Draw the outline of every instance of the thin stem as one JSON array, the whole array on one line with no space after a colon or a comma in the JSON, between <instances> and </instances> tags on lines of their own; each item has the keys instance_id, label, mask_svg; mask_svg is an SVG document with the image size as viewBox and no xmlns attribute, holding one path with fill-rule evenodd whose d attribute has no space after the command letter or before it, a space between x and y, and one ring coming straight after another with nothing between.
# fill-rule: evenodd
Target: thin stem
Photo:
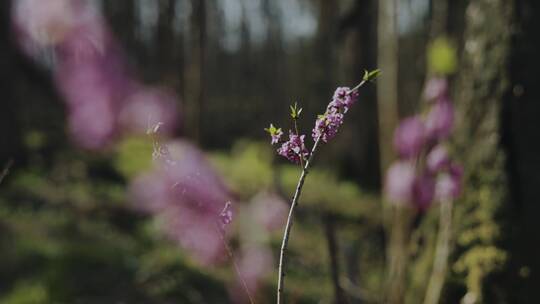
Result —
<instances>
[{"instance_id":1,"label":"thin stem","mask_svg":"<svg viewBox=\"0 0 540 304\"><path fill-rule=\"evenodd\" d=\"M431 275L425 297L424 304L438 304L445 279L447 267L447 262L450 249L451 230L452 212L452 202L449 200L443 200L440 205L439 232Z\"/></svg>"},{"instance_id":2,"label":"thin stem","mask_svg":"<svg viewBox=\"0 0 540 304\"><path fill-rule=\"evenodd\" d=\"M283 300L283 295L285 275L284 268L285 264L286 252L288 244L290 233L292 226L292 220L294 216L295 208L297 206L298 202L303 186L306 177L308 173L308 170L311 165L313 157L322 137L320 135L315 142L309 157L304 167L302 172L293 197L284 233L280 252L279 267L278 271L279 273L278 280L277 299L277 303L280 304L284 303Z\"/></svg>"},{"instance_id":3,"label":"thin stem","mask_svg":"<svg viewBox=\"0 0 540 304\"><path fill-rule=\"evenodd\" d=\"M217 224L216 229L220 237L229 256L233 264L233 266L238 277L241 283L243 288L249 299L250 304L254 304L255 303L250 292L246 282L243 277L239 267L234 256L234 254L228 243L225 238L224 233L219 227Z\"/></svg>"},{"instance_id":4,"label":"thin stem","mask_svg":"<svg viewBox=\"0 0 540 304\"><path fill-rule=\"evenodd\" d=\"M355 92L359 90L359 89L368 81L364 80L362 81L356 86L349 91L349 94L353 92Z\"/></svg>"},{"instance_id":5,"label":"thin stem","mask_svg":"<svg viewBox=\"0 0 540 304\"><path fill-rule=\"evenodd\" d=\"M295 131L297 136L301 136L299 134L297 123L297 119L295 118L293 118L294 125ZM300 164L303 169L304 167L303 160L304 156L302 154L302 150L299 155L300 157Z\"/></svg>"},{"instance_id":6,"label":"thin stem","mask_svg":"<svg viewBox=\"0 0 540 304\"><path fill-rule=\"evenodd\" d=\"M298 204L302 189L314 156L321 140L322 136L318 136L313 146L305 165L302 165L303 169L298 182L292 201L287 220L280 251L278 274L277 303L280 304L284 303L283 297L284 290L286 253L294 216L295 209ZM365 79L355 87L349 91L349 94L354 92L361 88L366 83Z\"/></svg>"}]
</instances>

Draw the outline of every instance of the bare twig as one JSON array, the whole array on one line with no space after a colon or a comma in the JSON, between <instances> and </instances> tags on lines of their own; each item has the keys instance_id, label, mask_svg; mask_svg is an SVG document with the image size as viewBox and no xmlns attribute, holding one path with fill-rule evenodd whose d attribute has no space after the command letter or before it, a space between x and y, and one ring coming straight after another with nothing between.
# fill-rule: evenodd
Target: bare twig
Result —
<instances>
[{"instance_id":1,"label":"bare twig","mask_svg":"<svg viewBox=\"0 0 540 304\"><path fill-rule=\"evenodd\" d=\"M295 209L298 203L304 183L313 160L314 155L318 147L321 140L321 135L315 141L309 156L304 166L301 174L293 197L286 224L282 242L280 252L278 275L277 302L279 304L284 303L283 296L284 289L286 253L291 229L292 227L292 221L294 217ZM349 91L349 94L355 92L363 86L369 79L365 79L355 87Z\"/></svg>"},{"instance_id":2,"label":"bare twig","mask_svg":"<svg viewBox=\"0 0 540 304\"><path fill-rule=\"evenodd\" d=\"M432 271L425 297L424 304L438 304L440 298L442 289L445 279L447 267L447 262L450 249L451 230L452 212L452 202L449 200L442 200L440 206L439 230Z\"/></svg>"},{"instance_id":3,"label":"bare twig","mask_svg":"<svg viewBox=\"0 0 540 304\"><path fill-rule=\"evenodd\" d=\"M283 294L285 274L284 269L286 252L290 233L292 226L292 221L294 214L296 205L297 205L307 174L312 162L313 157L322 137L320 135L315 142L308 159L304 167L302 172L293 197L284 233L280 252L279 267L278 271L279 273L278 279L277 302L279 304L283 304Z\"/></svg>"}]
</instances>

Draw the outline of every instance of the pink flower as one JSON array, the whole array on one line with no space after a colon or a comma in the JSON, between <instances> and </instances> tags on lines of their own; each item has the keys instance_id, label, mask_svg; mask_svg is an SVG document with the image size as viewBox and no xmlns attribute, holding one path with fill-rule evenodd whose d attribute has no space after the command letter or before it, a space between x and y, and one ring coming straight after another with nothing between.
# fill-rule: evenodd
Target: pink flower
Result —
<instances>
[{"instance_id":1,"label":"pink flower","mask_svg":"<svg viewBox=\"0 0 540 304\"><path fill-rule=\"evenodd\" d=\"M280 140L283 133L281 129L278 129L275 133L271 135L271 144L273 145L279 143Z\"/></svg>"},{"instance_id":2,"label":"pink flower","mask_svg":"<svg viewBox=\"0 0 540 304\"><path fill-rule=\"evenodd\" d=\"M272 231L282 228L287 216L288 207L287 203L283 199L283 198L273 193L260 193L253 199L252 208L252 215L255 221L260 224L268 231Z\"/></svg>"},{"instance_id":3,"label":"pink flower","mask_svg":"<svg viewBox=\"0 0 540 304\"><path fill-rule=\"evenodd\" d=\"M419 210L423 211L428 209L432 204L435 197L435 181L433 176L429 174L423 174L415 178L413 189L413 196L414 196L413 200L415 205Z\"/></svg>"},{"instance_id":4,"label":"pink flower","mask_svg":"<svg viewBox=\"0 0 540 304\"><path fill-rule=\"evenodd\" d=\"M436 199L438 201L456 198L461 190L462 169L451 162L443 142L451 133L454 121L454 110L447 96L448 91L446 78L433 78L428 81L424 94L429 103L430 109L424 121L418 116L407 118L402 121L396 130L394 136L394 146L398 153L401 160L390 167L386 175L385 192L388 198L397 203L407 203L421 211L428 209ZM420 169L416 170L411 162L420 164Z\"/></svg>"},{"instance_id":5,"label":"pink flower","mask_svg":"<svg viewBox=\"0 0 540 304\"><path fill-rule=\"evenodd\" d=\"M457 177L447 173L445 173L437 178L436 187L436 193L435 195L438 201L442 201L452 199L454 199L458 197L461 191L461 180Z\"/></svg>"},{"instance_id":6,"label":"pink flower","mask_svg":"<svg viewBox=\"0 0 540 304\"><path fill-rule=\"evenodd\" d=\"M432 149L428 154L426 160L426 164L427 170L431 173L435 173L440 171L448 167L450 163L450 161L447 150L444 146L439 144Z\"/></svg>"},{"instance_id":7,"label":"pink flower","mask_svg":"<svg viewBox=\"0 0 540 304\"><path fill-rule=\"evenodd\" d=\"M313 140L316 141L320 136L322 141L326 143L330 140L335 137L340 127L343 123L344 115L338 112L334 108L332 111L324 115L321 115L316 121L316 123L312 133Z\"/></svg>"},{"instance_id":8,"label":"pink flower","mask_svg":"<svg viewBox=\"0 0 540 304\"><path fill-rule=\"evenodd\" d=\"M177 98L174 94L164 89L156 88L149 88L141 87L133 91L123 102L120 110L118 119L123 131L133 133L144 134L150 126L153 126L160 122L161 125L160 132L166 135L172 134L178 123Z\"/></svg>"},{"instance_id":9,"label":"pink flower","mask_svg":"<svg viewBox=\"0 0 540 304\"><path fill-rule=\"evenodd\" d=\"M89 149L96 149L104 147L110 143L115 133L116 122L114 110L111 106L109 102L108 96L93 95L97 98L91 102L86 102L71 108L69 112L69 127L72 137L76 143L82 147Z\"/></svg>"},{"instance_id":10,"label":"pink flower","mask_svg":"<svg viewBox=\"0 0 540 304\"><path fill-rule=\"evenodd\" d=\"M14 2L13 13L15 25L33 42L43 46L51 45L57 43L62 40L75 24L77 20L76 15L76 1L66 0L50 0L46 1L38 0L19 0Z\"/></svg>"},{"instance_id":11,"label":"pink flower","mask_svg":"<svg viewBox=\"0 0 540 304\"><path fill-rule=\"evenodd\" d=\"M357 91L351 92L349 87L338 87L335 92L332 100L328 105L325 114L319 116L316 121L312 133L313 140L315 141L320 137L322 141L326 143L330 140L335 137L340 127L343 123L344 115L348 110L356 101L358 97Z\"/></svg>"},{"instance_id":12,"label":"pink flower","mask_svg":"<svg viewBox=\"0 0 540 304\"><path fill-rule=\"evenodd\" d=\"M413 163L406 161L400 161L395 163L388 169L385 182L385 194L387 198L391 203L400 204L408 204L412 202L413 198L413 188L415 181L416 169Z\"/></svg>"},{"instance_id":13,"label":"pink flower","mask_svg":"<svg viewBox=\"0 0 540 304\"><path fill-rule=\"evenodd\" d=\"M429 79L424 90L424 98L428 101L435 101L440 99L447 95L448 88L448 84L446 79L444 78L435 77Z\"/></svg>"},{"instance_id":14,"label":"pink flower","mask_svg":"<svg viewBox=\"0 0 540 304\"><path fill-rule=\"evenodd\" d=\"M282 129L276 127L272 124L271 123L269 127L264 129L264 130L270 134L271 138L271 144L273 145L279 143L283 134Z\"/></svg>"},{"instance_id":15,"label":"pink flower","mask_svg":"<svg viewBox=\"0 0 540 304\"><path fill-rule=\"evenodd\" d=\"M297 135L291 132L289 134L289 141L283 143L281 147L277 149L278 154L286 158L290 161L294 163L300 163L300 159L304 159L310 154L305 146L304 141L305 135Z\"/></svg>"},{"instance_id":16,"label":"pink flower","mask_svg":"<svg viewBox=\"0 0 540 304\"><path fill-rule=\"evenodd\" d=\"M358 93L356 91L351 93L350 88L346 87L338 87L335 92L333 96L332 100L329 104L327 109L331 112L334 110L340 111L346 113L351 106L355 103L358 97Z\"/></svg>"},{"instance_id":17,"label":"pink flower","mask_svg":"<svg viewBox=\"0 0 540 304\"><path fill-rule=\"evenodd\" d=\"M454 163L451 163L448 167L448 172L443 173L437 180L436 191L436 196L438 200L456 199L461 193L462 188L463 170L461 166Z\"/></svg>"},{"instance_id":18,"label":"pink flower","mask_svg":"<svg viewBox=\"0 0 540 304\"><path fill-rule=\"evenodd\" d=\"M167 237L176 242L185 250L198 262L203 265L211 265L223 262L227 260L227 256L219 227L216 221L215 215L204 212L190 206L181 204L175 207L172 206L167 209L167 212L159 214L158 217L162 222L161 228Z\"/></svg>"},{"instance_id":19,"label":"pink flower","mask_svg":"<svg viewBox=\"0 0 540 304\"><path fill-rule=\"evenodd\" d=\"M438 141L446 139L450 134L452 130L454 121L454 110L452 105L449 100L444 100L434 104L431 110L428 114L426 118L426 130L427 136L430 140L434 141Z\"/></svg>"},{"instance_id":20,"label":"pink flower","mask_svg":"<svg viewBox=\"0 0 540 304\"><path fill-rule=\"evenodd\" d=\"M396 130L394 136L393 144L399 155L404 158L412 158L418 155L421 151L424 146L426 137L426 129L424 124L419 116L414 116L406 119L402 121Z\"/></svg>"}]
</instances>

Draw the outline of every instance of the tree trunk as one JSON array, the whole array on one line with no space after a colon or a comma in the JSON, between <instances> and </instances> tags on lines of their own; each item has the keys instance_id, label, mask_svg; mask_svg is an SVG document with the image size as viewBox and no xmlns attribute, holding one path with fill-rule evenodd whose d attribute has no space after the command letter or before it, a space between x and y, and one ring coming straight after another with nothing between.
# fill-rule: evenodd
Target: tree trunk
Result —
<instances>
[{"instance_id":1,"label":"tree trunk","mask_svg":"<svg viewBox=\"0 0 540 304\"><path fill-rule=\"evenodd\" d=\"M508 196L505 167L505 154L500 144L501 112L504 96L508 89L507 67L510 48L512 13L512 0L470 0L466 9L462 59L455 90L457 116L455 138L455 152L465 167L463 198L456 202L456 239L458 256L452 268L466 275L466 286L467 292L463 299L463 303L495 303L486 299L487 294L498 294L494 287L484 283L487 277L505 264L506 252L498 246L503 232L501 225L496 221Z\"/></svg>"},{"instance_id":2,"label":"tree trunk","mask_svg":"<svg viewBox=\"0 0 540 304\"><path fill-rule=\"evenodd\" d=\"M191 62L187 77L189 84L189 93L187 97L189 100L188 114L185 118L189 120L187 125L189 134L195 141L200 141L202 133L202 118L206 96L205 89L206 54L207 22L206 0L192 0L191 33L191 53L190 60Z\"/></svg>"},{"instance_id":3,"label":"tree trunk","mask_svg":"<svg viewBox=\"0 0 540 304\"><path fill-rule=\"evenodd\" d=\"M160 78L165 80L165 84L171 84L175 87L179 86L174 82L178 81L178 77L175 76L180 73L177 71L178 66L172 62L176 57L177 49L175 48L176 44L176 39L174 29L174 23L176 4L176 0L159 0L158 3L159 10L157 28L157 34L155 37L155 61L157 62L156 66L160 75Z\"/></svg>"},{"instance_id":4,"label":"tree trunk","mask_svg":"<svg viewBox=\"0 0 540 304\"><path fill-rule=\"evenodd\" d=\"M379 1L378 38L378 67L382 72L378 80L377 86L379 127L379 147L381 158L380 164L383 175L391 161L394 159L394 152L391 144L394 130L397 124L398 116L398 47L397 18L397 0L383 0Z\"/></svg>"},{"instance_id":5,"label":"tree trunk","mask_svg":"<svg viewBox=\"0 0 540 304\"><path fill-rule=\"evenodd\" d=\"M379 135L380 167L381 176L385 175L386 170L395 156L392 144L393 133L398 121L398 44L397 21L397 0L380 0L379 4L378 21L378 67L382 72L377 83ZM405 208L392 208L387 202L384 207L383 216L384 224L389 235L389 243L387 251L388 269L388 289L385 298L389 304L400 304L404 302L405 282L405 272L406 256L405 251L408 231L407 227L409 220Z\"/></svg>"}]
</instances>

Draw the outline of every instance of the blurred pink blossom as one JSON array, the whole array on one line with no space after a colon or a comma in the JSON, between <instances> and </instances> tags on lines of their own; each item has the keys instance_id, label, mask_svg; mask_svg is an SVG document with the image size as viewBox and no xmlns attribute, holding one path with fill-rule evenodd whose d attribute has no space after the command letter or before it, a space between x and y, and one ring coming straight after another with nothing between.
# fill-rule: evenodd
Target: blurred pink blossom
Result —
<instances>
[{"instance_id":1,"label":"blurred pink blossom","mask_svg":"<svg viewBox=\"0 0 540 304\"><path fill-rule=\"evenodd\" d=\"M282 228L286 220L288 210L288 206L284 199L276 194L264 192L259 194L253 198L253 201L251 206L252 210L252 215L257 223L259 223L269 232Z\"/></svg>"},{"instance_id":2,"label":"blurred pink blossom","mask_svg":"<svg viewBox=\"0 0 540 304\"><path fill-rule=\"evenodd\" d=\"M443 100L434 104L426 118L426 125L427 135L430 140L443 140L447 138L451 134L453 126L454 120L454 110L452 105L449 100Z\"/></svg>"},{"instance_id":3,"label":"blurred pink blossom","mask_svg":"<svg viewBox=\"0 0 540 304\"><path fill-rule=\"evenodd\" d=\"M435 193L437 200L441 201L446 200L453 199L459 196L461 189L461 184L460 179L447 173L445 173L438 177L436 184L436 191Z\"/></svg>"},{"instance_id":4,"label":"blurred pink blossom","mask_svg":"<svg viewBox=\"0 0 540 304\"><path fill-rule=\"evenodd\" d=\"M252 245L242 250L239 260L237 261L239 274L242 277L237 279L235 283L230 290L230 295L234 303L249 303L249 299L245 289L246 287L252 296L253 296L261 286L263 279L273 270L273 260L272 253L267 246ZM247 286L243 286L244 282Z\"/></svg>"},{"instance_id":5,"label":"blurred pink blossom","mask_svg":"<svg viewBox=\"0 0 540 304\"><path fill-rule=\"evenodd\" d=\"M427 174L423 174L416 177L414 182L413 189L413 194L414 198L413 201L417 208L423 211L428 209L431 205L435 196L435 180L433 175Z\"/></svg>"},{"instance_id":6,"label":"blurred pink blossom","mask_svg":"<svg viewBox=\"0 0 540 304\"><path fill-rule=\"evenodd\" d=\"M161 151L167 151L158 155L153 171L136 179L132 184L130 193L136 206L153 214L162 220L162 229L169 238L176 241L196 259L201 263L206 265L216 263L227 259L224 255L224 243L226 235L220 229L224 227L221 217L225 207L231 200L230 195L221 180L199 150L194 146L184 141L174 141L162 146ZM229 206L230 215L232 218L232 210ZM228 222L233 219L229 218Z\"/></svg>"},{"instance_id":7,"label":"blurred pink blossom","mask_svg":"<svg viewBox=\"0 0 540 304\"><path fill-rule=\"evenodd\" d=\"M424 90L424 98L428 101L435 101L446 96L448 89L448 83L446 79L444 78L437 77L433 77L428 80Z\"/></svg>"},{"instance_id":8,"label":"blurred pink blossom","mask_svg":"<svg viewBox=\"0 0 540 304\"><path fill-rule=\"evenodd\" d=\"M56 84L67 105L69 128L74 142L86 149L100 149L106 147L124 133L144 133L148 126L162 121L165 133L171 134L177 126L178 113L176 96L167 90L143 87L132 75L124 61L122 51L93 2L80 0L21 0L14 3L13 12L13 20L16 36L23 49L31 56L36 56L43 49L47 49L55 53L53 73Z\"/></svg>"},{"instance_id":9,"label":"blurred pink blossom","mask_svg":"<svg viewBox=\"0 0 540 304\"><path fill-rule=\"evenodd\" d=\"M76 6L81 1L63 0L20 0L14 1L13 10L13 16L14 24L24 37L41 46L46 46L55 44L62 40L77 22L76 13Z\"/></svg>"},{"instance_id":10,"label":"blurred pink blossom","mask_svg":"<svg viewBox=\"0 0 540 304\"><path fill-rule=\"evenodd\" d=\"M115 115L110 103L108 101L107 97L98 97L90 102L82 103L75 107L71 107L69 110L69 126L72 137L77 144L83 147L91 149L97 149L108 144L115 132Z\"/></svg>"},{"instance_id":11,"label":"blurred pink blossom","mask_svg":"<svg viewBox=\"0 0 540 304\"><path fill-rule=\"evenodd\" d=\"M399 162L395 162L388 170L385 183L385 195L390 202L398 204L407 204L412 202L413 198L413 188L415 181L416 169L413 163L409 161L401 161Z\"/></svg>"},{"instance_id":12,"label":"blurred pink blossom","mask_svg":"<svg viewBox=\"0 0 540 304\"><path fill-rule=\"evenodd\" d=\"M137 88L131 93L124 102L119 114L119 121L124 131L141 134L145 133L149 126L153 126L159 123L163 124L159 132L166 134L172 134L178 121L177 100L174 94L164 89L156 88Z\"/></svg>"},{"instance_id":13,"label":"blurred pink blossom","mask_svg":"<svg viewBox=\"0 0 540 304\"><path fill-rule=\"evenodd\" d=\"M450 159L447 151L444 146L439 144L432 149L427 155L426 160L426 166L427 170L431 173L435 173L444 169L450 164Z\"/></svg>"},{"instance_id":14,"label":"blurred pink blossom","mask_svg":"<svg viewBox=\"0 0 540 304\"><path fill-rule=\"evenodd\" d=\"M398 151L399 158L387 171L385 186L385 194L391 202L399 204L407 203L411 206L421 211L427 210L435 200L439 201L443 199L457 198L461 189L461 182L462 172L461 168L452 162L444 145L452 131L454 120L454 110L448 95L448 84L445 78L431 78L426 85L424 96L431 103L427 104L429 110L424 120L419 116L415 116L404 119L396 129L394 136L394 148Z\"/></svg>"},{"instance_id":15,"label":"blurred pink blossom","mask_svg":"<svg viewBox=\"0 0 540 304\"><path fill-rule=\"evenodd\" d=\"M422 149L425 142L425 127L423 122L419 116L416 116L404 119L395 131L393 143L395 148L398 152L401 157L406 158L412 158L418 155Z\"/></svg>"},{"instance_id":16,"label":"blurred pink blossom","mask_svg":"<svg viewBox=\"0 0 540 304\"><path fill-rule=\"evenodd\" d=\"M162 220L161 227L166 236L175 241L185 250L190 254L190 256L202 265L211 265L223 262L228 259L225 249L224 238L219 229L218 223L216 220L216 215L193 207L187 204L185 206L180 199L175 206L168 206L165 212L158 215L158 218Z\"/></svg>"}]
</instances>

